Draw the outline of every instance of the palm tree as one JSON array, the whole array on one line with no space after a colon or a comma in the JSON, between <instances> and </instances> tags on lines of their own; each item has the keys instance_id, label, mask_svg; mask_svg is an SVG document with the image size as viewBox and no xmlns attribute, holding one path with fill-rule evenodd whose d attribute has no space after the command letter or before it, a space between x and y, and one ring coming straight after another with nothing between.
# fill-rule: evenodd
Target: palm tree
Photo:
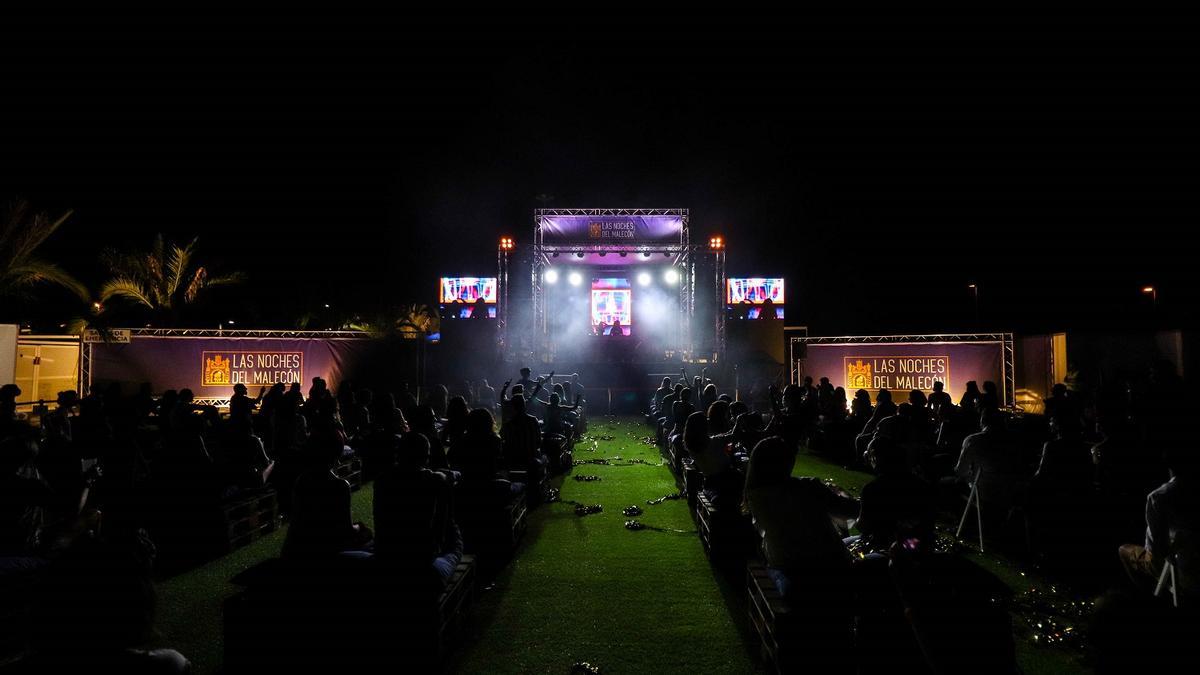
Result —
<instances>
[{"instance_id":1,"label":"palm tree","mask_svg":"<svg viewBox=\"0 0 1200 675\"><path fill-rule=\"evenodd\" d=\"M51 283L68 290L85 302L90 302L90 295L86 287L68 273L56 265L36 256L37 249L70 217L73 211L67 211L55 220L41 212L30 214L28 202L18 201L10 207L0 230L0 297L26 296L30 288L40 283Z\"/></svg>"},{"instance_id":2,"label":"palm tree","mask_svg":"<svg viewBox=\"0 0 1200 675\"><path fill-rule=\"evenodd\" d=\"M435 309L423 304L415 303L407 303L383 312L367 319L359 318L349 324L349 329L366 331L378 336L394 335L407 339L416 339L438 332L440 328L440 317Z\"/></svg>"},{"instance_id":3,"label":"palm tree","mask_svg":"<svg viewBox=\"0 0 1200 675\"><path fill-rule=\"evenodd\" d=\"M174 320L185 306L193 304L201 294L212 288L239 283L245 279L243 274L212 275L207 267L194 261L197 237L184 246L164 241L163 234L158 234L150 250L122 253L111 250L104 251L101 257L112 269L113 277L100 288L100 302L105 303L114 299L122 299Z\"/></svg>"}]
</instances>

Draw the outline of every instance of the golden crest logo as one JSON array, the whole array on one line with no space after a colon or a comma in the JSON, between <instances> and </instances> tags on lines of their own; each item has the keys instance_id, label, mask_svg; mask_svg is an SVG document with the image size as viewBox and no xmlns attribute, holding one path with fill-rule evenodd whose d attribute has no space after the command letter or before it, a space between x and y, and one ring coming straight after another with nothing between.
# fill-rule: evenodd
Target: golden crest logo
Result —
<instances>
[{"instance_id":1,"label":"golden crest logo","mask_svg":"<svg viewBox=\"0 0 1200 675\"><path fill-rule=\"evenodd\" d=\"M205 357L204 361L203 378L202 384L205 386L216 386L229 385L231 381L231 368L230 359L218 354L211 358Z\"/></svg>"},{"instance_id":2,"label":"golden crest logo","mask_svg":"<svg viewBox=\"0 0 1200 675\"><path fill-rule=\"evenodd\" d=\"M589 237L593 239L599 239L603 237L602 228L602 223L598 222L589 222Z\"/></svg>"},{"instance_id":3,"label":"golden crest logo","mask_svg":"<svg viewBox=\"0 0 1200 675\"><path fill-rule=\"evenodd\" d=\"M847 372L846 377L847 385L847 389L867 389L871 388L872 382L872 368L869 363L865 363L860 359L853 363L847 362Z\"/></svg>"}]
</instances>

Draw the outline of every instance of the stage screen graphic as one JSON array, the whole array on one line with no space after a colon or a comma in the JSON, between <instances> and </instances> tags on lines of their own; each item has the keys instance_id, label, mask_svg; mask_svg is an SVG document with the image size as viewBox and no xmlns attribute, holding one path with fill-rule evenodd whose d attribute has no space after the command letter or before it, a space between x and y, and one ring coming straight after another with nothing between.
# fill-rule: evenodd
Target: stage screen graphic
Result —
<instances>
[{"instance_id":1,"label":"stage screen graphic","mask_svg":"<svg viewBox=\"0 0 1200 675\"><path fill-rule=\"evenodd\" d=\"M442 305L442 318L455 319L463 319L484 318L475 316L475 305L462 305L452 304L452 305ZM497 315L497 309L495 305L487 305L486 318L495 319Z\"/></svg>"},{"instance_id":2,"label":"stage screen graphic","mask_svg":"<svg viewBox=\"0 0 1200 675\"><path fill-rule=\"evenodd\" d=\"M497 295L497 277L441 277L440 282L440 289L439 300L440 304L463 303L474 303L481 297L487 305L495 304Z\"/></svg>"},{"instance_id":3,"label":"stage screen graphic","mask_svg":"<svg viewBox=\"0 0 1200 675\"><path fill-rule=\"evenodd\" d=\"M769 299L774 305L783 305L785 301L784 284L784 278L757 278L727 278L727 304L731 305L742 304L763 304Z\"/></svg>"},{"instance_id":4,"label":"stage screen graphic","mask_svg":"<svg viewBox=\"0 0 1200 675\"><path fill-rule=\"evenodd\" d=\"M541 226L545 244L576 243L642 244L651 243L680 243L683 229L683 216L678 214L664 215L555 215L542 217Z\"/></svg>"},{"instance_id":5,"label":"stage screen graphic","mask_svg":"<svg viewBox=\"0 0 1200 675\"><path fill-rule=\"evenodd\" d=\"M611 334L611 327L614 322L619 320L622 326L622 334L630 336L632 328L632 292L628 278L594 278L591 287L591 322L594 331L603 330L606 335Z\"/></svg>"},{"instance_id":6,"label":"stage screen graphic","mask_svg":"<svg viewBox=\"0 0 1200 675\"><path fill-rule=\"evenodd\" d=\"M773 317L770 313L764 316L762 307L758 306L754 306L747 310L745 318L753 320L772 318L779 320L784 320L784 307L779 307L775 308Z\"/></svg>"}]
</instances>

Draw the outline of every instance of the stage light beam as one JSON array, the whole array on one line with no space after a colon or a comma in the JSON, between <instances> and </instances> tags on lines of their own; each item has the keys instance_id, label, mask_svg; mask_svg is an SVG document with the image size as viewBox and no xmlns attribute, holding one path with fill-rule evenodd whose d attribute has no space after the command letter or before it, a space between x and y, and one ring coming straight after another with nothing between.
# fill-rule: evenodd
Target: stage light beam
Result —
<instances>
[{"instance_id":1,"label":"stage light beam","mask_svg":"<svg viewBox=\"0 0 1200 675\"><path fill-rule=\"evenodd\" d=\"M553 284L557 283L558 279L558 272L553 269L548 269L544 274L544 278L545 282L549 284Z\"/></svg>"},{"instance_id":2,"label":"stage light beam","mask_svg":"<svg viewBox=\"0 0 1200 675\"><path fill-rule=\"evenodd\" d=\"M579 286L582 282L582 275L577 272L571 272L568 276L569 283L573 286Z\"/></svg>"},{"instance_id":3,"label":"stage light beam","mask_svg":"<svg viewBox=\"0 0 1200 675\"><path fill-rule=\"evenodd\" d=\"M667 284L674 285L678 283L679 279L679 273L674 269L668 269L664 274L664 280Z\"/></svg>"},{"instance_id":4,"label":"stage light beam","mask_svg":"<svg viewBox=\"0 0 1200 675\"><path fill-rule=\"evenodd\" d=\"M647 272L640 272L637 278L638 283L642 286L649 286L652 280L652 276Z\"/></svg>"}]
</instances>

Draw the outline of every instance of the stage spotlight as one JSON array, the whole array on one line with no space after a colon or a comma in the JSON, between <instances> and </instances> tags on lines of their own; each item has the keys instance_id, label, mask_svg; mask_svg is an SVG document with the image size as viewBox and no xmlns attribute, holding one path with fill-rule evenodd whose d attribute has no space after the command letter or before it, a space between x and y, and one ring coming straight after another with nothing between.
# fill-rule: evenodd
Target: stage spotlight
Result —
<instances>
[{"instance_id":1,"label":"stage spotlight","mask_svg":"<svg viewBox=\"0 0 1200 675\"><path fill-rule=\"evenodd\" d=\"M601 257L605 257L607 255L607 251L603 251L603 250L599 252L599 256Z\"/></svg>"},{"instance_id":2,"label":"stage spotlight","mask_svg":"<svg viewBox=\"0 0 1200 675\"><path fill-rule=\"evenodd\" d=\"M663 254L664 257L668 257L668 259L671 255L672 254L668 251L664 251Z\"/></svg>"},{"instance_id":3,"label":"stage spotlight","mask_svg":"<svg viewBox=\"0 0 1200 675\"><path fill-rule=\"evenodd\" d=\"M582 252L577 252L575 253L576 257L581 259L584 257L584 253Z\"/></svg>"},{"instance_id":4,"label":"stage spotlight","mask_svg":"<svg viewBox=\"0 0 1200 675\"><path fill-rule=\"evenodd\" d=\"M710 250L715 251L719 251L724 250L725 246L724 240L720 235L716 236L710 237L709 246Z\"/></svg>"},{"instance_id":5,"label":"stage spotlight","mask_svg":"<svg viewBox=\"0 0 1200 675\"><path fill-rule=\"evenodd\" d=\"M582 277L580 273L576 272L571 272L568 276L569 283L573 286L579 286L582 282Z\"/></svg>"},{"instance_id":6,"label":"stage spotlight","mask_svg":"<svg viewBox=\"0 0 1200 675\"><path fill-rule=\"evenodd\" d=\"M547 269L544 274L544 281L549 284L555 284L558 280L558 274L556 270L552 269Z\"/></svg>"},{"instance_id":7,"label":"stage spotlight","mask_svg":"<svg viewBox=\"0 0 1200 675\"><path fill-rule=\"evenodd\" d=\"M651 253L647 251L648 252L643 252L642 255L645 258L650 258L651 254Z\"/></svg>"},{"instance_id":8,"label":"stage spotlight","mask_svg":"<svg viewBox=\"0 0 1200 675\"><path fill-rule=\"evenodd\" d=\"M623 258L627 257L627 252L623 251L622 250L619 254L619 256Z\"/></svg>"},{"instance_id":9,"label":"stage spotlight","mask_svg":"<svg viewBox=\"0 0 1200 675\"><path fill-rule=\"evenodd\" d=\"M652 279L651 275L647 272L640 272L637 278L639 285L643 286L647 286L651 284Z\"/></svg>"},{"instance_id":10,"label":"stage spotlight","mask_svg":"<svg viewBox=\"0 0 1200 675\"><path fill-rule=\"evenodd\" d=\"M677 284L679 280L679 273L674 269L668 269L664 274L664 279L668 284L673 285Z\"/></svg>"},{"instance_id":11,"label":"stage spotlight","mask_svg":"<svg viewBox=\"0 0 1200 675\"><path fill-rule=\"evenodd\" d=\"M515 248L515 243L513 239L509 237L500 237L500 249L506 251L511 251Z\"/></svg>"},{"instance_id":12,"label":"stage spotlight","mask_svg":"<svg viewBox=\"0 0 1200 675\"><path fill-rule=\"evenodd\" d=\"M556 258L560 256L560 253L556 251L552 253L552 257Z\"/></svg>"}]
</instances>

